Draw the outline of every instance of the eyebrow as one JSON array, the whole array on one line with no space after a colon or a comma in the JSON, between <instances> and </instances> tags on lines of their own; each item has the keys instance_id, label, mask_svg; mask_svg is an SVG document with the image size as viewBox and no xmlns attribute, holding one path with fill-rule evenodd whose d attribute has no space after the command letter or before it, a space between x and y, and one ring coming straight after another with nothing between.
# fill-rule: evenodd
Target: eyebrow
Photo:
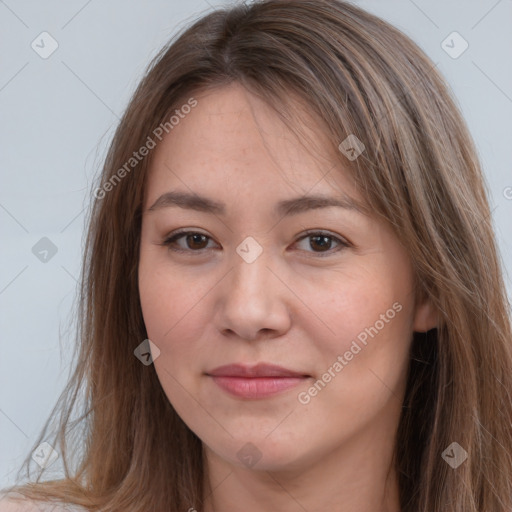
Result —
<instances>
[{"instance_id":1,"label":"eyebrow","mask_svg":"<svg viewBox=\"0 0 512 512\"><path fill-rule=\"evenodd\" d=\"M338 197L319 195L312 195L283 200L277 203L274 209L275 214L283 216L287 216L299 214L311 210L332 207L337 207L355 211L364 215L368 215L367 207L345 194L343 194ZM169 207L176 207L198 211L218 215L226 215L226 208L224 204L200 195L186 192L171 191L161 195L147 211L152 212Z\"/></svg>"}]
</instances>

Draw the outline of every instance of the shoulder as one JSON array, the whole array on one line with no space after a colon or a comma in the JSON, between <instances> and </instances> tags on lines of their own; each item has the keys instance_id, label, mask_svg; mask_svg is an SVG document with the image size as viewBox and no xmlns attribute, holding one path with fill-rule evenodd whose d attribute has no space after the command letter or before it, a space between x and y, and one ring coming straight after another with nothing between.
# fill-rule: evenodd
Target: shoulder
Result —
<instances>
[{"instance_id":1,"label":"shoulder","mask_svg":"<svg viewBox=\"0 0 512 512\"><path fill-rule=\"evenodd\" d=\"M0 512L85 512L85 509L71 504L68 505L59 503L35 501L28 499L17 493L0 493Z\"/></svg>"}]
</instances>

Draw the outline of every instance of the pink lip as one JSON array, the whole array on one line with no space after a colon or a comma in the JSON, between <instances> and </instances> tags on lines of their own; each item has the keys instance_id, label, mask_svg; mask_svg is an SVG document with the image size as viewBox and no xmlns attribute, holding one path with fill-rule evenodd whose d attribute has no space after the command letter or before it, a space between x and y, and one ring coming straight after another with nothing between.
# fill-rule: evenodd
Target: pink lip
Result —
<instances>
[{"instance_id":1,"label":"pink lip","mask_svg":"<svg viewBox=\"0 0 512 512\"><path fill-rule=\"evenodd\" d=\"M275 365L261 363L254 366L248 366L236 364L221 366L207 373L221 389L237 397L251 399L265 398L296 386L311 376L306 374L294 371Z\"/></svg>"}]
</instances>

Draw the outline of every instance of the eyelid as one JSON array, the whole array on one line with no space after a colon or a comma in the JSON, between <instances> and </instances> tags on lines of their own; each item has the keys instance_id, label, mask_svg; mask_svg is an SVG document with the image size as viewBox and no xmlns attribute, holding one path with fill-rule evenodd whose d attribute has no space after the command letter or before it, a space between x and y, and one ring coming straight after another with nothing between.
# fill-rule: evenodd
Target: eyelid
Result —
<instances>
[{"instance_id":1,"label":"eyelid","mask_svg":"<svg viewBox=\"0 0 512 512\"><path fill-rule=\"evenodd\" d=\"M326 236L337 242L339 246L335 249L331 249L324 252L304 251L316 257L328 257L338 253L342 250L353 246L348 240L340 235L333 234L329 231L320 228L318 229L311 229L307 230L295 241L293 245L297 243L310 236L315 235Z\"/></svg>"},{"instance_id":2,"label":"eyelid","mask_svg":"<svg viewBox=\"0 0 512 512\"><path fill-rule=\"evenodd\" d=\"M170 233L169 235L165 236L163 240L159 245L168 246L168 249L180 253L186 253L199 255L204 254L204 252L212 249L201 249L196 251L188 249L178 249L170 247L171 242L175 241L180 238L184 235L193 234L197 234L202 235L211 240L214 240L211 236L197 229L193 228L181 228Z\"/></svg>"}]
</instances>

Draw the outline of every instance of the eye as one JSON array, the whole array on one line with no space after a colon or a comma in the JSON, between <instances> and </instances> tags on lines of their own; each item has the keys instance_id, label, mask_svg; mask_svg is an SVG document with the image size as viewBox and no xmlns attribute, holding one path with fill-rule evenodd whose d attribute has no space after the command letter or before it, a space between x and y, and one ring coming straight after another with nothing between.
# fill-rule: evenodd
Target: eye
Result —
<instances>
[{"instance_id":1,"label":"eye","mask_svg":"<svg viewBox=\"0 0 512 512\"><path fill-rule=\"evenodd\" d=\"M180 231L171 234L160 244L167 247L172 251L185 253L186 252L199 254L208 249L208 241L212 238L200 232L192 231ZM325 257L323 253L328 256L350 246L349 243L336 236L320 231L311 231L294 242L298 244L309 238L309 248L316 249L312 251L321 257ZM338 246L334 251L331 248L334 241ZM177 243L184 238L185 247Z\"/></svg>"},{"instance_id":2,"label":"eye","mask_svg":"<svg viewBox=\"0 0 512 512\"><path fill-rule=\"evenodd\" d=\"M331 255L338 252L344 248L349 247L350 244L338 237L325 232L310 231L304 236L299 239L296 243L299 243L305 240L309 239L308 247L315 249L319 249L319 251L314 250L313 252L318 254L318 256L323 257ZM331 251L333 241L338 245L337 249Z\"/></svg>"},{"instance_id":3,"label":"eye","mask_svg":"<svg viewBox=\"0 0 512 512\"><path fill-rule=\"evenodd\" d=\"M205 244L211 238L203 233L192 231L180 231L172 234L165 238L161 245L166 246L170 249L177 252L199 252L207 248ZM185 240L185 247L179 245L176 249L177 242L184 238Z\"/></svg>"}]
</instances>

